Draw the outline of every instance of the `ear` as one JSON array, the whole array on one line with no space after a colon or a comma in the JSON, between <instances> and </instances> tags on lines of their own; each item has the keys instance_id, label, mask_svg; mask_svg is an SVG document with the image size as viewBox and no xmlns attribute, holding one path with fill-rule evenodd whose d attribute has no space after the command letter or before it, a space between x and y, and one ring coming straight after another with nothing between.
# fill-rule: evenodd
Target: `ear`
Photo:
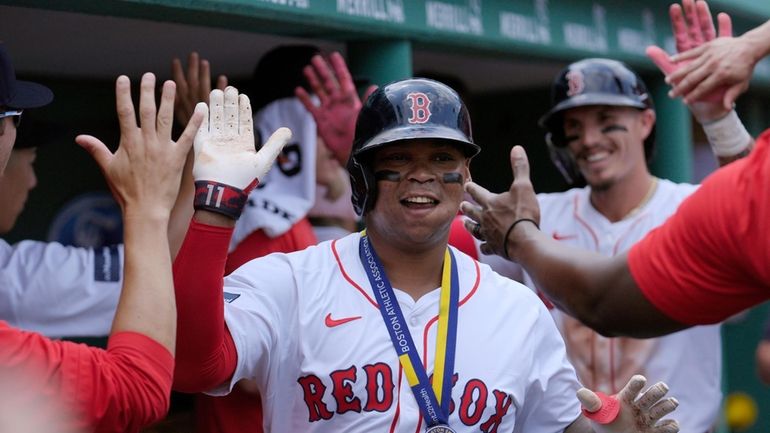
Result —
<instances>
[{"instance_id":1,"label":"ear","mask_svg":"<svg viewBox=\"0 0 770 433\"><path fill-rule=\"evenodd\" d=\"M656 114L654 110L647 108L641 112L640 120L643 134L643 140L646 140L650 134L655 124L656 120Z\"/></svg>"},{"instance_id":2,"label":"ear","mask_svg":"<svg viewBox=\"0 0 770 433\"><path fill-rule=\"evenodd\" d=\"M466 183L472 181L472 179L470 169L470 159L466 158L464 163L463 170L463 175Z\"/></svg>"}]
</instances>

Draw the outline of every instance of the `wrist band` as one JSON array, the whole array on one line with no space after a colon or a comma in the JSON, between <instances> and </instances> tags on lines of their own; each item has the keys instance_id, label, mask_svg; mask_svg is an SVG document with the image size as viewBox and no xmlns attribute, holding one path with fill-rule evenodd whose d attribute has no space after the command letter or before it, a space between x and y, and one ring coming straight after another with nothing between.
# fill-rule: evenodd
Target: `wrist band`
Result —
<instances>
[{"instance_id":1,"label":"wrist band","mask_svg":"<svg viewBox=\"0 0 770 433\"><path fill-rule=\"evenodd\" d=\"M582 412L585 417L600 424L608 424L614 421L618 416L620 409L620 404L617 398L597 391L595 393L601 401L601 406L596 412L591 412L584 408L582 408Z\"/></svg>"},{"instance_id":2,"label":"wrist band","mask_svg":"<svg viewBox=\"0 0 770 433\"><path fill-rule=\"evenodd\" d=\"M731 110L727 115L717 120L707 123L701 124L715 155L719 157L727 157L736 155L747 148L751 140L750 135L738 117L735 110Z\"/></svg>"},{"instance_id":3,"label":"wrist band","mask_svg":"<svg viewBox=\"0 0 770 433\"><path fill-rule=\"evenodd\" d=\"M511 224L506 232L505 236L503 240L504 252L505 257L507 260L511 260L508 254L507 248L508 244L508 238L510 234L516 225L522 222L527 221L532 222L539 231L539 225L535 220L528 218L522 218L515 221Z\"/></svg>"},{"instance_id":4,"label":"wrist band","mask_svg":"<svg viewBox=\"0 0 770 433\"><path fill-rule=\"evenodd\" d=\"M258 181L256 180L244 190L239 189L228 185L213 181L195 181L194 209L198 210L204 210L218 213L236 220L238 219L248 199L249 192L257 185Z\"/></svg>"}]
</instances>

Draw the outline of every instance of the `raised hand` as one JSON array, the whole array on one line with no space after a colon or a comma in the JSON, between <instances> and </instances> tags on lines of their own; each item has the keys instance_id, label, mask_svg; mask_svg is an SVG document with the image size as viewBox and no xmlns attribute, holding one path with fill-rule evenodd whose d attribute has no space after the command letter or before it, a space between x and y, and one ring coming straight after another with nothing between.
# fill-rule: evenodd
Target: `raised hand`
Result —
<instances>
[{"instance_id":1,"label":"raised hand","mask_svg":"<svg viewBox=\"0 0 770 433\"><path fill-rule=\"evenodd\" d=\"M583 407L583 414L592 421L594 431L598 433L675 433L679 431L678 423L674 420L669 419L661 421L662 418L675 410L679 403L674 397L663 398L668 391L668 387L664 382L659 382L645 391L641 392L646 383L645 376L635 375L617 395L607 396L601 393L596 393L586 388L581 388L576 394Z\"/></svg>"},{"instance_id":2,"label":"raised hand","mask_svg":"<svg viewBox=\"0 0 770 433\"><path fill-rule=\"evenodd\" d=\"M278 128L257 153L255 146L251 105L247 96L239 93L234 87L227 87L224 92L218 89L210 92L210 108L204 103L199 103L194 111L204 117L194 141L195 159L193 171L196 186L195 209L203 209L221 213L233 218L237 219L249 193L266 174L283 147L291 137L291 131L287 128Z\"/></svg>"},{"instance_id":3,"label":"raised hand","mask_svg":"<svg viewBox=\"0 0 770 433\"><path fill-rule=\"evenodd\" d=\"M663 50L656 46L648 47L647 54L656 64L667 77L667 82L677 84L692 68L694 62L688 59L694 58L691 53L711 44L720 44L732 38L732 24L729 15L721 12L718 16L718 22L719 30L718 35L713 23L712 16L706 1L682 0L682 6L673 3L669 10L672 28L676 42L678 55L671 57ZM702 123L722 117L733 105L724 106L723 101L725 97L726 87L712 87L710 91L685 97L685 102L689 105L695 117ZM693 76L686 79L696 86L703 77ZM680 96L678 83L669 94L672 97Z\"/></svg>"},{"instance_id":4,"label":"raised hand","mask_svg":"<svg viewBox=\"0 0 770 433\"><path fill-rule=\"evenodd\" d=\"M156 213L159 217L167 219L178 192L183 166L197 129L203 118L202 114L192 116L178 141L174 142L171 137L175 91L175 83L167 80L163 86L160 107L156 109L155 94L155 75L146 72L141 79L138 127L128 77L120 76L116 82L116 100L121 136L118 150L113 154L101 140L89 135L79 135L75 141L89 152L100 167L115 197L126 216L134 212L146 213Z\"/></svg>"},{"instance_id":5,"label":"raised hand","mask_svg":"<svg viewBox=\"0 0 770 433\"><path fill-rule=\"evenodd\" d=\"M311 60L311 64L306 66L303 71L313 93L318 99L317 106L305 89L299 86L295 89L295 94L311 114L316 122L319 134L329 149L334 153L335 157L342 165L346 164L352 147L357 117L362 105L351 76L343 57L337 51L330 55L328 63L321 55L315 55ZM375 90L377 86L370 86L365 93L364 100Z\"/></svg>"},{"instance_id":6,"label":"raised hand","mask_svg":"<svg viewBox=\"0 0 770 433\"><path fill-rule=\"evenodd\" d=\"M185 75L181 60L177 58L172 59L172 77L177 86L177 92L175 104L175 115L178 122L182 125L186 124L193 112L197 103L201 102L208 103L209 95L211 91L211 81L210 65L209 61L205 59L201 59L197 52L191 52L188 57L187 70ZM227 87L228 81L226 75L219 75L216 84L216 89L223 90Z\"/></svg>"},{"instance_id":7,"label":"raised hand","mask_svg":"<svg viewBox=\"0 0 770 433\"><path fill-rule=\"evenodd\" d=\"M520 146L515 146L511 151L510 156L514 179L509 190L499 194L492 193L474 182L467 182L465 188L477 204L464 201L461 205L462 212L469 218L465 223L466 229L475 237L483 242L479 247L484 254L496 254L515 261L515 253L508 247L508 241L514 228L522 224L533 224L538 227L540 216L539 205L530 178L529 166L525 150Z\"/></svg>"}]
</instances>

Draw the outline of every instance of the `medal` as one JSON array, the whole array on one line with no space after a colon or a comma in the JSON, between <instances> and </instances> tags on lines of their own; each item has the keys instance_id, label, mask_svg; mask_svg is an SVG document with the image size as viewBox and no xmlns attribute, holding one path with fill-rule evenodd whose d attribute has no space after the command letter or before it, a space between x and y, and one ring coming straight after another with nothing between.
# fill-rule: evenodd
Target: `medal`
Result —
<instances>
[{"instance_id":1,"label":"medal","mask_svg":"<svg viewBox=\"0 0 770 433\"><path fill-rule=\"evenodd\" d=\"M445 425L434 425L436 426L429 427L426 431L426 433L454 433L456 432L449 427Z\"/></svg>"}]
</instances>

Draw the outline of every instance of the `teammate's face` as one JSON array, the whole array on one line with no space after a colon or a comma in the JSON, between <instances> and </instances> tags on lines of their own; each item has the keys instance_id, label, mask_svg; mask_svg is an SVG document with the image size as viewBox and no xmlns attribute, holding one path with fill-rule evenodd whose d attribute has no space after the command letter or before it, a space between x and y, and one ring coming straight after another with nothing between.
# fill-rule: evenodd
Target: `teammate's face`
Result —
<instances>
[{"instance_id":1,"label":"teammate's face","mask_svg":"<svg viewBox=\"0 0 770 433\"><path fill-rule=\"evenodd\" d=\"M373 167L377 180L377 198L374 207L367 215L367 226L391 242L407 247L430 246L446 241L449 227L463 198L463 183L469 179L469 161L457 146L449 142L437 140L413 140L393 143L375 151Z\"/></svg>"},{"instance_id":2,"label":"teammate's face","mask_svg":"<svg viewBox=\"0 0 770 433\"><path fill-rule=\"evenodd\" d=\"M607 189L636 170L646 170L646 162L644 154L644 141L651 132L655 119L653 110L640 110L628 107L598 106L586 106L567 110L564 115L564 129L567 145L587 183L594 189Z\"/></svg>"},{"instance_id":3,"label":"teammate's face","mask_svg":"<svg viewBox=\"0 0 770 433\"><path fill-rule=\"evenodd\" d=\"M25 148L21 149L16 149L11 152L4 174L0 178L0 234L6 233L12 229L19 215L23 210L30 190L36 186L37 180L34 170L33 164L36 157L36 152L35 148Z\"/></svg>"},{"instance_id":4,"label":"teammate's face","mask_svg":"<svg viewBox=\"0 0 770 433\"><path fill-rule=\"evenodd\" d=\"M0 118L0 174L1 176L5 168L16 138L16 129L12 117L6 117L4 118ZM0 107L0 111L4 111L4 107Z\"/></svg>"}]
</instances>

